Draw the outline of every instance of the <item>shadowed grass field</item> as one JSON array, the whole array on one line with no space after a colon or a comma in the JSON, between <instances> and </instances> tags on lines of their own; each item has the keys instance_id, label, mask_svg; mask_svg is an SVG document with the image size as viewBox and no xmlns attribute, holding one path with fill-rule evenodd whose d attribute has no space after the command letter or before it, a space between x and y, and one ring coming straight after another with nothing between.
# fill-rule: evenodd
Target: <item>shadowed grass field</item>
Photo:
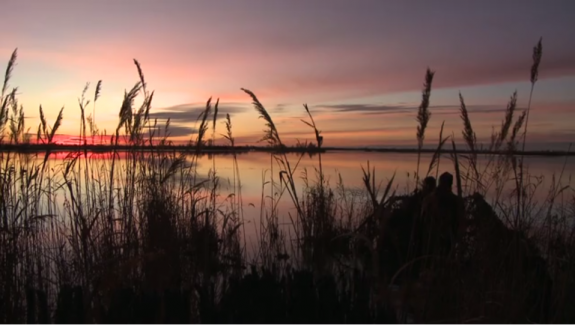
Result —
<instances>
[{"instance_id":1,"label":"shadowed grass field","mask_svg":"<svg viewBox=\"0 0 575 325\"><path fill-rule=\"evenodd\" d=\"M530 104L525 111L516 111L517 93L511 96L499 129L494 132L487 151L480 151L462 93L459 98L465 148L457 148L453 136L441 135L431 163L425 167L419 159L432 113L429 109L434 72L427 70L417 120L418 163L413 182L414 192L398 193L393 178L382 186L369 162L363 170L364 192L351 196L341 180L334 187L326 181L322 163L323 137L308 106L304 105L318 163L313 175L304 172L304 187L297 186L298 164L305 151L294 157L285 150L270 151L270 174L262 186L259 223L256 227L257 247L249 255L242 201L241 170L233 149L232 195L222 196L215 155L208 176L199 174L197 162L217 133L223 133L229 149L236 148L231 118L227 114L223 130L216 129L219 101L208 100L198 122L198 132L188 146L168 151L170 122L160 126L149 114L154 93L148 89L141 65L134 59L139 79L132 89L126 91L106 159L92 159L88 154L88 139L102 135L93 120L102 82L98 82L90 99L87 86L78 102L81 113L79 136L85 145L52 164L54 138L64 117L63 108L55 121L47 122L40 106L40 123L28 129L23 109L18 103L17 90L8 87L17 56L16 50L8 62L0 102L0 320L5 323L105 323L152 322L253 323L274 322L293 323L490 322L535 322L574 323L575 279L574 236L575 192L563 183L563 172L552 179L549 189L541 189L539 176L530 174L522 159L528 132ZM428 176L438 177L446 163L455 170L454 192L463 204L458 233L450 254L440 254L416 238L434 226L418 224L423 196L420 181ZM242 88L267 127L262 139L272 148L286 148L270 114L252 91ZM288 196L295 208L289 233L280 228L278 202ZM536 84L542 53L541 41L534 47L531 74L532 90ZM46 146L43 152L33 154L6 149L31 143L31 139ZM534 199L537 191L548 191L544 202ZM477 164L480 157L488 163Z\"/></svg>"}]
</instances>

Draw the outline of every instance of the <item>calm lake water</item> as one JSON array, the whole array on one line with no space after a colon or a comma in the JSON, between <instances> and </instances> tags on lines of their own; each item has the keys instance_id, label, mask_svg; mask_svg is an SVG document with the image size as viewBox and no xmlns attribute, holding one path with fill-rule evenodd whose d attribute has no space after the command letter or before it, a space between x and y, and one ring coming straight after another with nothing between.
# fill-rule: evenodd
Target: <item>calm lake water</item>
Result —
<instances>
[{"instance_id":1,"label":"calm lake water","mask_svg":"<svg viewBox=\"0 0 575 325\"><path fill-rule=\"evenodd\" d=\"M394 189L401 194L414 189L414 172L417 167L417 155L404 153L348 152L328 152L321 155L324 174L330 186L335 187L340 177L347 189L364 190L362 167L367 168L368 161L371 169L375 169L376 184L382 181L382 191L390 178L395 174ZM245 222L247 235L251 238L256 234L256 228L260 221L262 196L271 196L271 188L268 182L272 173L272 163L274 180L278 182L279 167L269 153L251 152L246 154L238 154L237 159L240 171ZM571 157L525 157L525 163L531 175L539 177L540 184L534 196L538 201L544 201L551 185L553 176L558 177L562 172L561 186L572 185L571 177L575 172L575 164L570 163ZM198 162L199 178L205 178L211 168L215 165L222 186L220 192L222 199L230 192L233 176L233 155L203 155ZM318 165L318 155L311 157L306 155L301 158L295 173L297 190L303 189L304 183L301 177L306 169L311 183L316 181L315 169ZM285 192L278 206L279 222L290 229L289 214L296 216L295 208L288 194ZM53 155L49 165L54 168L56 178L61 177L64 153ZM454 173L453 163L445 154L441 159L439 174L445 171ZM426 174L432 155L424 154L421 158L420 173ZM296 154L287 155L293 168L301 156ZM502 195L512 201L510 189L514 181L508 180L508 188ZM91 160L98 165L110 165L109 159ZM480 159L478 169L482 171L486 163L485 159ZM59 195L57 202L62 205L64 195ZM269 199L264 199L269 209ZM36 159L41 160L43 156L39 155ZM431 174L435 176L435 169ZM572 198L572 191L568 196Z\"/></svg>"},{"instance_id":2,"label":"calm lake water","mask_svg":"<svg viewBox=\"0 0 575 325\"><path fill-rule=\"evenodd\" d=\"M322 154L323 171L327 180L332 187L336 186L340 176L346 188L364 189L362 167L366 170L368 162L371 169L375 169L376 184L381 181L383 188L395 173L394 186L398 193L404 193L413 189L415 184L414 173L417 168L417 155L402 153L348 152L330 152ZM236 156L241 171L242 193L246 205L252 203L258 206L261 199L263 181L269 179L273 163L274 176L276 181L280 169L267 153L251 153ZM569 163L572 158L559 157L525 157L525 163L534 182L535 176L540 177L541 183L536 194L537 199L545 199L553 177L558 178L562 171L562 186L571 185L571 175L575 175L575 164ZM318 166L318 155L310 157L306 155L300 161L295 174L299 179L295 180L301 188L304 184L301 178L305 169L311 182L316 180L315 170ZM216 156L216 168L220 177L225 178L232 177L233 163L231 156ZM455 175L453 164L449 157L445 156L440 159L439 174L446 171ZM426 174L432 155L427 154L421 156L420 173ZM199 170L206 173L212 166L213 162L205 156L200 162ZM299 159L299 155L289 154L289 158L293 168ZM481 171L485 167L486 161L480 158L478 169ZM512 180L508 180L508 185L512 185ZM435 176L435 168L431 174Z\"/></svg>"}]
</instances>

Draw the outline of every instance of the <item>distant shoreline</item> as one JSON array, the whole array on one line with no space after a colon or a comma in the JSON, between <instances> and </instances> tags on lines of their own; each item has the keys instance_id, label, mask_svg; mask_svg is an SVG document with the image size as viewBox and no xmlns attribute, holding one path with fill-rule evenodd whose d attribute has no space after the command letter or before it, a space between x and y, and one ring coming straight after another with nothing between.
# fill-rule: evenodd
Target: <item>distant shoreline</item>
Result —
<instances>
[{"instance_id":1,"label":"distant shoreline","mask_svg":"<svg viewBox=\"0 0 575 325\"><path fill-rule=\"evenodd\" d=\"M159 151L178 151L194 153L198 150L195 146L140 146L120 145L116 146L104 145L59 145L35 144L25 145L3 144L0 147L0 152L9 152L28 153L49 151L53 152L70 151L87 151L101 153L116 151L124 152L129 151L148 151L152 150ZM325 147L320 150L315 148L305 148L287 147L282 149L258 146L202 146L199 151L204 154L219 154L256 152L307 153L312 154L337 151L362 152L399 153L417 153L419 149L413 148L374 148L356 147L352 148L346 147ZM546 156L550 157L559 156L575 156L575 152L563 151L533 151L515 151L513 155L536 156ZM504 153L484 150L477 150L476 154L502 154ZM421 153L434 153L437 149L421 149ZM456 152L459 154L470 154L470 150L463 149ZM444 150L441 151L442 154L450 154L454 150Z\"/></svg>"}]
</instances>

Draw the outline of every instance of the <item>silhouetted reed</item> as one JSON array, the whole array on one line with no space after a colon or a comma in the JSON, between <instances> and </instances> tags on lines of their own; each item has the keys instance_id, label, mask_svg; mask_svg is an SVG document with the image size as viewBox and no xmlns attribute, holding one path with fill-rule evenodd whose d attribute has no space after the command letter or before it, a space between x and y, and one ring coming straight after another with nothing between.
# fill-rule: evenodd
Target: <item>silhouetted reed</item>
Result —
<instances>
[{"instance_id":1,"label":"silhouetted reed","mask_svg":"<svg viewBox=\"0 0 575 325\"><path fill-rule=\"evenodd\" d=\"M433 72L428 68L426 72L424 84L422 94L422 100L418 110L418 113L416 119L418 123L416 135L418 146L419 152L423 147L425 136L425 132L427 128L428 123L431 117L431 113L429 109L431 90L433 79L435 72ZM418 153L417 163L416 180L417 185L419 181L419 172L420 158L421 154Z\"/></svg>"}]
</instances>

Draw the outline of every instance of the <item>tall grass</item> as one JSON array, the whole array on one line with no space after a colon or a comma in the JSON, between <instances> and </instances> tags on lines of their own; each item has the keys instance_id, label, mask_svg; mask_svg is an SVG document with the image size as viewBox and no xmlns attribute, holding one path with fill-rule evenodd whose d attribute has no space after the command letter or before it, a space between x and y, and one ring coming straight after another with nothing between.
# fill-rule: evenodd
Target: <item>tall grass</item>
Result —
<instances>
[{"instance_id":1,"label":"tall grass","mask_svg":"<svg viewBox=\"0 0 575 325\"><path fill-rule=\"evenodd\" d=\"M431 113L429 109L431 90L433 79L435 72L433 72L429 69L427 69L422 94L422 100L418 110L418 113L416 118L418 123L416 135L418 147L417 169L416 174L416 184L420 183L419 182L419 169L421 154L421 150L423 146L425 138L425 133L428 124L431 117Z\"/></svg>"},{"instance_id":2,"label":"tall grass","mask_svg":"<svg viewBox=\"0 0 575 325\"><path fill-rule=\"evenodd\" d=\"M255 226L255 250L251 247L242 196L241 167L233 151L231 180L219 177L215 157L207 174L199 167L206 143L215 144L220 102L208 99L186 150L160 150L159 145L170 144L170 120L163 125L150 118L154 93L148 90L142 67L136 59L137 82L125 93L111 141L115 150L98 156L87 149L87 137L103 136L96 123L96 103L101 94L102 80L96 83L93 100L88 100L89 83L79 96L81 148L58 161L50 150L37 155L0 150L0 321L11 322L404 322L410 317L419 322L573 322L575 277L573 217L575 210L575 194L562 172L553 179L543 203L536 200L543 179L528 174L517 154L522 141L524 150L530 105L516 117L517 93L512 94L498 131L493 130L488 153L481 150L463 94L459 94L462 139L470 154L461 154L455 145L456 135L444 136L444 123L440 128L439 140L425 175L438 177L442 169L455 169L454 191L457 198L459 223L456 245L447 255L434 250L421 240L436 223L422 218L426 194L420 184L421 152L431 114L429 103L434 72L427 69L416 131L418 149L415 191L399 195L394 176L386 182L377 180L375 167L364 166L361 192L348 187L340 176L333 186L325 173L322 151L324 139L308 105L303 106L309 120L301 120L311 129L317 161L313 173L299 166L305 154L289 155L274 120L254 92L243 88L265 125L263 141L275 150L270 154L270 170L263 173L259 222ZM15 50L7 64L0 102L0 145L30 143L32 138L14 88L8 85L18 56ZM64 118L64 108L50 126L40 105L36 142L52 144ZM538 73L542 50L541 40L534 49L531 98ZM228 113L223 122L224 138L232 149L237 145ZM286 199L295 207L295 215L279 210ZM442 164L444 151L450 151L451 164ZM290 219L289 228L279 224L282 216ZM132 146L121 152L116 145L124 142ZM222 195L227 183L230 195ZM452 149L443 149L449 140ZM147 146L146 152L134 148ZM92 103L92 115L86 113Z\"/></svg>"}]
</instances>

